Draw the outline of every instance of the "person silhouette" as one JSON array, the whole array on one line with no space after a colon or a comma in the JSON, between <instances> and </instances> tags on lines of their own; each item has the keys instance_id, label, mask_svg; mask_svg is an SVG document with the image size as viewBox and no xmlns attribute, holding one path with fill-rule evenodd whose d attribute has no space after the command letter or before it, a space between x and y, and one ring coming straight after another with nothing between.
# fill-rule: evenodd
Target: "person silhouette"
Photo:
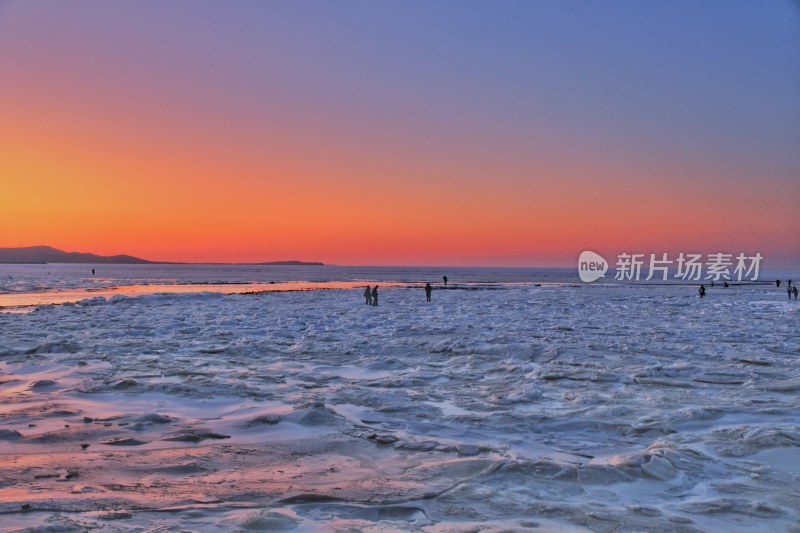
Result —
<instances>
[{"instance_id":1,"label":"person silhouette","mask_svg":"<svg viewBox=\"0 0 800 533\"><path fill-rule=\"evenodd\" d=\"M706 290L703 284L702 286L702 283L698 291L699 293L700 298L704 298Z\"/></svg>"},{"instance_id":2,"label":"person silhouette","mask_svg":"<svg viewBox=\"0 0 800 533\"><path fill-rule=\"evenodd\" d=\"M378 287L377 285L371 290L372 304L374 306L378 306Z\"/></svg>"},{"instance_id":3,"label":"person silhouette","mask_svg":"<svg viewBox=\"0 0 800 533\"><path fill-rule=\"evenodd\" d=\"M780 279L777 279L775 283L776 283L776 287L780 287L781 281Z\"/></svg>"},{"instance_id":4,"label":"person silhouette","mask_svg":"<svg viewBox=\"0 0 800 533\"><path fill-rule=\"evenodd\" d=\"M371 290L370 286L366 286L364 293L364 296L366 301L366 305L371 305L372 301Z\"/></svg>"},{"instance_id":5,"label":"person silhouette","mask_svg":"<svg viewBox=\"0 0 800 533\"><path fill-rule=\"evenodd\" d=\"M92 269L92 275L95 275L95 269Z\"/></svg>"},{"instance_id":6,"label":"person silhouette","mask_svg":"<svg viewBox=\"0 0 800 533\"><path fill-rule=\"evenodd\" d=\"M795 300L797 300L798 296L798 289L795 285L793 288L792 286L792 293L794 297Z\"/></svg>"},{"instance_id":7,"label":"person silhouette","mask_svg":"<svg viewBox=\"0 0 800 533\"><path fill-rule=\"evenodd\" d=\"M431 301L432 286L428 281L425 286L426 301L429 302Z\"/></svg>"},{"instance_id":8,"label":"person silhouette","mask_svg":"<svg viewBox=\"0 0 800 533\"><path fill-rule=\"evenodd\" d=\"M443 281L446 286L448 282L448 279L446 275L443 276Z\"/></svg>"}]
</instances>

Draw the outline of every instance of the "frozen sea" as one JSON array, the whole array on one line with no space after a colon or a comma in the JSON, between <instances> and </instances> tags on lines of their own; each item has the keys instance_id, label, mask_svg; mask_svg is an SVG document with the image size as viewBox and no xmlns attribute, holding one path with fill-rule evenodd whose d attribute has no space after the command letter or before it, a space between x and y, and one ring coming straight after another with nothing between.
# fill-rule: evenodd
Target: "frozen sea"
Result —
<instances>
[{"instance_id":1,"label":"frozen sea","mask_svg":"<svg viewBox=\"0 0 800 533\"><path fill-rule=\"evenodd\" d=\"M581 284L572 270L184 265L99 266L83 265L0 265L0 442L0 529L40 531L441 531L800 531L800 304L771 282L709 287L705 299L697 298L697 284ZM380 284L380 306L364 306L365 284ZM434 281L433 301L426 304L421 282ZM764 279L800 277L799 272L764 274Z\"/></svg>"}]
</instances>

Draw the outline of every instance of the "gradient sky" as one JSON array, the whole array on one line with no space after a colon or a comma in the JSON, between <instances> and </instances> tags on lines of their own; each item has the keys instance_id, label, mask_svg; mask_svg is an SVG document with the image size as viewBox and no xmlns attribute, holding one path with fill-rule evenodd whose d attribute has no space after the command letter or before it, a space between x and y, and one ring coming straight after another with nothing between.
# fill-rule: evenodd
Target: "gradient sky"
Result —
<instances>
[{"instance_id":1,"label":"gradient sky","mask_svg":"<svg viewBox=\"0 0 800 533\"><path fill-rule=\"evenodd\" d=\"M581 250L649 252L761 252L767 266L800 265L800 3L788 1L349 1L29 1L0 1L0 246L52 245L61 249L179 261L256 261L298 259L343 264L572 265Z\"/></svg>"}]
</instances>

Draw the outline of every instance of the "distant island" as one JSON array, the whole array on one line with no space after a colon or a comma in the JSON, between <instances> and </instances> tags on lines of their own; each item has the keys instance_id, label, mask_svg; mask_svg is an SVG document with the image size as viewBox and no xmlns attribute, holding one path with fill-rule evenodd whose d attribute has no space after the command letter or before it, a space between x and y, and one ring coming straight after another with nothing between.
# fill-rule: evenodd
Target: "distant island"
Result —
<instances>
[{"instance_id":1,"label":"distant island","mask_svg":"<svg viewBox=\"0 0 800 533\"><path fill-rule=\"evenodd\" d=\"M183 264L179 263L147 260L128 255L102 256L90 253L76 252L67 252L48 246L30 246L32 247L0 248L0 263L84 263L107 264ZM325 266L322 262L293 261L282 261L251 263L240 263L249 265L302 266Z\"/></svg>"},{"instance_id":2,"label":"distant island","mask_svg":"<svg viewBox=\"0 0 800 533\"><path fill-rule=\"evenodd\" d=\"M312 262L289 260L291 261L275 261L271 262L249 263L244 263L251 265L267 265L290 266L324 266L324 263L320 262Z\"/></svg>"}]
</instances>

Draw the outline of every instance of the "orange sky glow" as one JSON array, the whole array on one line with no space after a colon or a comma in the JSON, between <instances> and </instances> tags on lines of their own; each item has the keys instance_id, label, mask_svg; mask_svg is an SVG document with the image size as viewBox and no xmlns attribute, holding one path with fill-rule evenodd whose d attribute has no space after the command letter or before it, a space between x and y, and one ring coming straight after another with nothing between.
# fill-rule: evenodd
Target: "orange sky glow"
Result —
<instances>
[{"instance_id":1,"label":"orange sky glow","mask_svg":"<svg viewBox=\"0 0 800 533\"><path fill-rule=\"evenodd\" d=\"M641 125L633 118L610 119L617 110L596 117L586 108L586 125L559 127L559 110L546 126L531 118L558 103L536 95L518 101L519 110L507 103L520 96L496 82L504 105L492 106L495 97L479 88L462 96L464 78L482 81L475 72L438 74L434 64L426 79L401 89L393 88L393 78L369 78L369 57L351 61L336 55L343 78L362 74L354 96L339 78L307 70L285 73L269 62L230 66L230 60L246 50L181 43L159 55L157 46L134 54L129 40L115 37L115 27L142 36L146 26L114 18L107 8L91 22L41 13L16 4L0 12L0 177L0 247L43 245L107 255L125 253L153 260L199 262L251 262L294 259L340 264L549 266L571 264L581 250L656 252L703 251L758 252L779 262L796 264L800 255L798 159L780 147L737 150L748 141L713 131L697 133L697 138L683 139L681 131L660 131L658 119ZM325 45L312 43L300 52L305 62L325 61ZM170 38L167 22L153 30L161 40ZM409 63L426 61L411 50ZM260 43L265 55L278 43ZM101 27L106 30L92 37L87 32Z\"/></svg>"}]
</instances>

